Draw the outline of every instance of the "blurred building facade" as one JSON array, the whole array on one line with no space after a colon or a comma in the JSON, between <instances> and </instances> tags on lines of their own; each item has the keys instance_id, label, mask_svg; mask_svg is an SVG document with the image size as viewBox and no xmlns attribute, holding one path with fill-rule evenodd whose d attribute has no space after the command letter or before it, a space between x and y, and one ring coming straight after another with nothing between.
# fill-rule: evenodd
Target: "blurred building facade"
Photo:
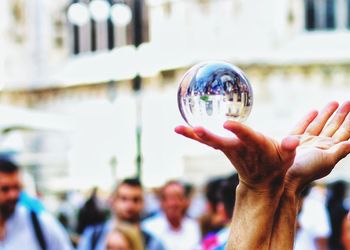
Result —
<instances>
[{"instance_id":1,"label":"blurred building facade","mask_svg":"<svg viewBox=\"0 0 350 250\"><path fill-rule=\"evenodd\" d=\"M132 23L123 27L113 26L113 46L109 47L110 33L109 19L97 23L88 16L88 21L79 26L73 25L67 17L69 7L77 1L8 0L0 2L0 63L1 103L18 107L35 109L46 114L53 113L66 118L68 123L74 122L73 133L56 127L26 131L19 130L24 140L40 141L40 147L26 146L18 155L24 164L37 166L39 184L45 189L76 188L86 188L93 185L110 186L115 178L121 178L135 173L136 142L135 129L138 111L142 111L142 135L143 179L148 186L158 186L168 178L180 177L201 184L207 177L232 171L229 163L218 153L177 136L172 131L175 126L183 123L177 109L176 96L178 82L184 72L194 63L204 60L225 60L238 65L245 71L252 84L254 92L254 107L247 123L258 130L279 138L287 133L295 121L311 108L320 107L330 100L346 100L350 85L350 0L265 0L261 1L245 0L156 0L142 1L144 8L144 31L147 42L136 48L130 45L132 38ZM139 74L143 79L141 99L133 92L132 79ZM344 167L336 169L331 178L350 177ZM125 1L129 6L133 7L133 1ZM346 159L340 164L347 165L350 161ZM89 1L80 1L87 6ZM51 155L50 161L43 160ZM97 36L92 39L92 31ZM26 127L26 120L21 126Z\"/></svg>"}]
</instances>

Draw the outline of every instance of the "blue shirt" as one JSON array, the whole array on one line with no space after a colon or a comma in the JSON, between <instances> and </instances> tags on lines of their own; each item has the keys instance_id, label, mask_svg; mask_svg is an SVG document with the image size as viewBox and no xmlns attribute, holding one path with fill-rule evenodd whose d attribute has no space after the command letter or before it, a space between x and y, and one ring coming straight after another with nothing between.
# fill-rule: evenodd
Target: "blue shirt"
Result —
<instances>
[{"instance_id":1,"label":"blue shirt","mask_svg":"<svg viewBox=\"0 0 350 250\"><path fill-rule=\"evenodd\" d=\"M97 240L95 244L96 244L94 250L105 250L106 248L106 240L108 233L112 231L113 230L114 220L112 219L106 222L106 223L95 226L91 226L84 230L84 232L81 238L80 239L77 250L91 250L93 241L92 238L98 234L99 235ZM143 235L147 234L150 237L148 241L147 245L145 249L148 250L165 250L162 243L156 238L152 235L144 230L142 230Z\"/></svg>"},{"instance_id":2,"label":"blue shirt","mask_svg":"<svg viewBox=\"0 0 350 250\"><path fill-rule=\"evenodd\" d=\"M36 250L41 249L36 235L34 229L30 214L30 210L26 207L18 203L13 215L6 221L5 228L5 238L2 240L0 240L0 250L17 250L21 249L30 250ZM63 228L53 216L43 210L38 216L38 219L41 226L45 242L47 246L47 250L71 250L72 248L69 238Z\"/></svg>"}]
</instances>

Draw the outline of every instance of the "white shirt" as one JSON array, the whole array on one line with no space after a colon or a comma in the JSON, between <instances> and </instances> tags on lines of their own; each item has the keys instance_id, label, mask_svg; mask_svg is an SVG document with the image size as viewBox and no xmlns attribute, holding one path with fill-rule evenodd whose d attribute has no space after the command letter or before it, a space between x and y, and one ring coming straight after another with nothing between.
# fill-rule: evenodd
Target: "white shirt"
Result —
<instances>
[{"instance_id":1,"label":"white shirt","mask_svg":"<svg viewBox=\"0 0 350 250\"><path fill-rule=\"evenodd\" d=\"M174 230L169 223L166 218L164 214L159 214L147 219L141 223L143 228L150 232L163 242L166 250L191 250L196 247L200 240L200 230L198 222L192 219L185 217L182 221L181 226L179 230Z\"/></svg>"},{"instance_id":2,"label":"white shirt","mask_svg":"<svg viewBox=\"0 0 350 250\"><path fill-rule=\"evenodd\" d=\"M41 249L39 244L33 227L31 218L30 213L27 208L23 206L18 204L13 215L6 221L5 230L5 236L4 240L0 240L0 250L19 250L23 249L28 250L37 250ZM55 218L48 213L44 211L37 215L42 229L47 246L47 250L71 250L72 248L69 239L62 226L57 222Z\"/></svg>"},{"instance_id":3,"label":"white shirt","mask_svg":"<svg viewBox=\"0 0 350 250\"><path fill-rule=\"evenodd\" d=\"M298 219L300 224L300 228L297 233L295 243L294 250L316 250L315 243L316 238L329 238L331 231L329 217L328 213L325 206L325 200L323 196L319 192L317 189L311 189L310 194L305 198L301 212Z\"/></svg>"}]
</instances>

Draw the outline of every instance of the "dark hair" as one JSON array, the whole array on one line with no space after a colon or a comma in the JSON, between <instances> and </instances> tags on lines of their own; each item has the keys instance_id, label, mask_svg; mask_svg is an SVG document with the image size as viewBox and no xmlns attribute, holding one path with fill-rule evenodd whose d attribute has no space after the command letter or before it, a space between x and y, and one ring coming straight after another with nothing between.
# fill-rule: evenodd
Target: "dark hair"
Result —
<instances>
[{"instance_id":1,"label":"dark hair","mask_svg":"<svg viewBox=\"0 0 350 250\"><path fill-rule=\"evenodd\" d=\"M194 186L190 183L184 183L185 195L186 198L190 198L192 195L194 191Z\"/></svg>"},{"instance_id":2,"label":"dark hair","mask_svg":"<svg viewBox=\"0 0 350 250\"><path fill-rule=\"evenodd\" d=\"M216 210L216 207L217 205L220 201L220 186L224 179L223 177L217 177L219 178L212 179L207 182L205 190L205 195L208 202L214 211Z\"/></svg>"},{"instance_id":3,"label":"dark hair","mask_svg":"<svg viewBox=\"0 0 350 250\"><path fill-rule=\"evenodd\" d=\"M347 186L347 182L346 182L342 180L339 180L329 184L330 198L330 200L342 200L345 198L346 194Z\"/></svg>"},{"instance_id":4,"label":"dark hair","mask_svg":"<svg viewBox=\"0 0 350 250\"><path fill-rule=\"evenodd\" d=\"M348 209L344 205L344 200L346 196L347 187L348 183L342 180L338 180L328 185L329 191L328 196L327 206L332 232L329 238L330 249L343 249L340 244L342 236L342 226L344 221L344 217L346 217L348 213Z\"/></svg>"},{"instance_id":5,"label":"dark hair","mask_svg":"<svg viewBox=\"0 0 350 250\"><path fill-rule=\"evenodd\" d=\"M14 173L18 171L19 171L19 167L11 161L7 159L0 159L0 172L5 173Z\"/></svg>"},{"instance_id":6,"label":"dark hair","mask_svg":"<svg viewBox=\"0 0 350 250\"><path fill-rule=\"evenodd\" d=\"M140 178L127 178L123 180L123 182L122 180L118 186L125 185L133 186L134 187L138 187L142 188L142 185L140 180L138 179Z\"/></svg>"},{"instance_id":7,"label":"dark hair","mask_svg":"<svg viewBox=\"0 0 350 250\"><path fill-rule=\"evenodd\" d=\"M112 200L116 197L121 186L125 185L127 186L131 186L131 187L143 189L141 182L139 179L140 178L126 178L119 182L113 190L110 197L111 197Z\"/></svg>"},{"instance_id":8,"label":"dark hair","mask_svg":"<svg viewBox=\"0 0 350 250\"><path fill-rule=\"evenodd\" d=\"M223 203L225 210L225 211L229 217L232 217L233 212L235 204L236 194L236 189L239 183L239 178L237 173L235 173L224 180L220 183L219 192L219 201Z\"/></svg>"}]
</instances>

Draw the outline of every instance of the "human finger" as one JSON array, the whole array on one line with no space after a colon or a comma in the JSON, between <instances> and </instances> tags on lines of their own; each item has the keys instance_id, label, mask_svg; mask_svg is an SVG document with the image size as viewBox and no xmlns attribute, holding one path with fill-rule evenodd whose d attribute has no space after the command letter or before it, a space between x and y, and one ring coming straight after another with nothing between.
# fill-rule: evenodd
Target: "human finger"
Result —
<instances>
[{"instance_id":1,"label":"human finger","mask_svg":"<svg viewBox=\"0 0 350 250\"><path fill-rule=\"evenodd\" d=\"M219 136L207 130L202 127L195 127L193 130L196 135L200 138L202 142L209 146L214 148L215 149L221 149L223 150L228 147L232 148L233 146L237 144L237 139L235 138L228 138Z\"/></svg>"},{"instance_id":2,"label":"human finger","mask_svg":"<svg viewBox=\"0 0 350 250\"><path fill-rule=\"evenodd\" d=\"M193 129L193 128L181 125L182 126L177 126L174 130L176 133L188 138L194 140L201 142L202 141L201 138L196 135Z\"/></svg>"},{"instance_id":3,"label":"human finger","mask_svg":"<svg viewBox=\"0 0 350 250\"><path fill-rule=\"evenodd\" d=\"M342 126L342 124L348 115L350 111L350 101L346 102L337 110L337 111L332 119L323 129L320 134L322 136L326 136L330 137L334 135L338 130L339 128L343 129L345 128L340 126Z\"/></svg>"},{"instance_id":4,"label":"human finger","mask_svg":"<svg viewBox=\"0 0 350 250\"><path fill-rule=\"evenodd\" d=\"M333 146L328 150L327 151L329 155L330 155L334 165L336 164L342 159L347 156L350 152L350 141L343 141L345 142L341 142Z\"/></svg>"},{"instance_id":5,"label":"human finger","mask_svg":"<svg viewBox=\"0 0 350 250\"><path fill-rule=\"evenodd\" d=\"M306 129L305 132L311 135L319 135L321 131L326 124L329 119L337 109L339 105L338 102L331 102L325 106L318 114L317 116Z\"/></svg>"},{"instance_id":6,"label":"human finger","mask_svg":"<svg viewBox=\"0 0 350 250\"><path fill-rule=\"evenodd\" d=\"M317 116L318 115L318 111L316 110L312 110L304 117L300 120L291 132L290 134L293 135L300 135L304 133L306 129L310 124Z\"/></svg>"},{"instance_id":7,"label":"human finger","mask_svg":"<svg viewBox=\"0 0 350 250\"><path fill-rule=\"evenodd\" d=\"M258 133L253 130L247 126L241 123L234 121L228 121L224 123L224 128L230 131L234 134L235 134L238 139L243 143L250 146L255 146L260 145L262 138L261 134Z\"/></svg>"},{"instance_id":8,"label":"human finger","mask_svg":"<svg viewBox=\"0 0 350 250\"><path fill-rule=\"evenodd\" d=\"M288 161L294 160L296 153L296 149L298 146L300 142L299 138L296 136L288 136L282 140L278 152L279 150L279 154L283 162L284 161Z\"/></svg>"},{"instance_id":9,"label":"human finger","mask_svg":"<svg viewBox=\"0 0 350 250\"><path fill-rule=\"evenodd\" d=\"M298 146L300 142L300 138L299 138L296 136L289 136L285 138L281 141L281 146L282 150L289 152L291 152L295 151Z\"/></svg>"},{"instance_id":10,"label":"human finger","mask_svg":"<svg viewBox=\"0 0 350 250\"><path fill-rule=\"evenodd\" d=\"M334 141L338 142L348 140L350 137L350 112L346 117L339 129L338 129L332 137L334 140Z\"/></svg>"}]
</instances>

